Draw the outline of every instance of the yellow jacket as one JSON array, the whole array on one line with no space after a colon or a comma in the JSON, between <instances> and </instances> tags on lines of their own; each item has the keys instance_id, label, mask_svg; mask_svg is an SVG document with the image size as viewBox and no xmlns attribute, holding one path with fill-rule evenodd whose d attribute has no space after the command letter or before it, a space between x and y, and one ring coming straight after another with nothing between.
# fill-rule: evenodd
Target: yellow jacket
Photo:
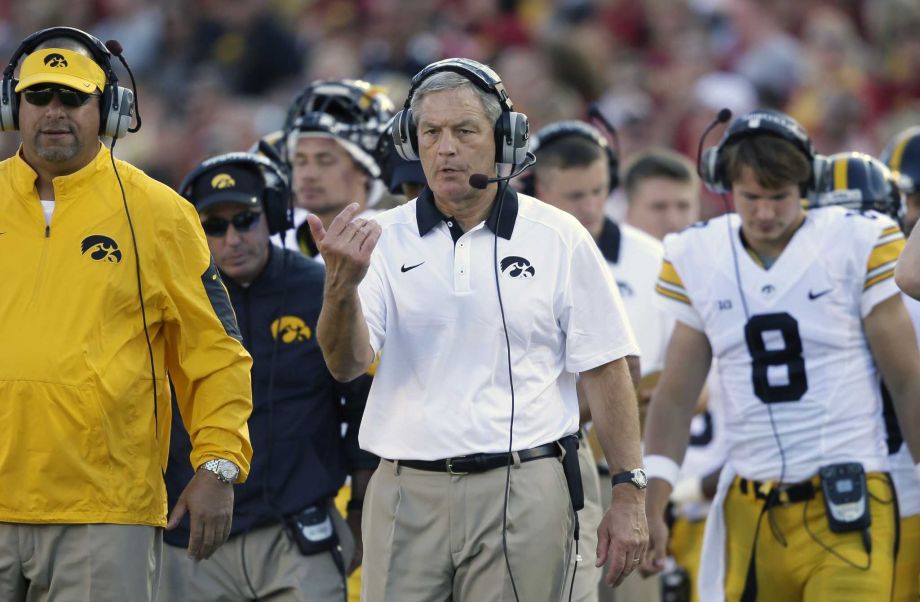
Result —
<instances>
[{"instance_id":1,"label":"yellow jacket","mask_svg":"<svg viewBox=\"0 0 920 602\"><path fill-rule=\"evenodd\" d=\"M156 371L157 402L155 415L150 363L138 296L135 248L108 148L102 146L94 160L78 172L53 179L56 206L48 228L35 186L36 174L18 154L0 163L0 429L0 523L103 523L165 525L167 500L162 474L168 457L171 407L167 374L174 383L182 417L193 442L192 465L220 457L235 461L245 479L252 454L246 422L252 409L250 376L251 358L233 334L239 337L229 300L212 262L200 224L192 205L130 164L116 159L135 230L147 321Z\"/></svg>"}]
</instances>

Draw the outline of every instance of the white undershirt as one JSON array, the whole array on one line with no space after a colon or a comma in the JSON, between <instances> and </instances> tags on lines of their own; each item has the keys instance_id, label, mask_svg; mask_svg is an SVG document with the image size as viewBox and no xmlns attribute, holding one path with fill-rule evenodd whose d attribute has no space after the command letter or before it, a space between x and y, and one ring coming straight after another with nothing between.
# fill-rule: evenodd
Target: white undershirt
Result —
<instances>
[{"instance_id":1,"label":"white undershirt","mask_svg":"<svg viewBox=\"0 0 920 602\"><path fill-rule=\"evenodd\" d=\"M46 222L46 225L50 226L50 222L54 211L55 205L55 200L41 200L41 202Z\"/></svg>"}]
</instances>

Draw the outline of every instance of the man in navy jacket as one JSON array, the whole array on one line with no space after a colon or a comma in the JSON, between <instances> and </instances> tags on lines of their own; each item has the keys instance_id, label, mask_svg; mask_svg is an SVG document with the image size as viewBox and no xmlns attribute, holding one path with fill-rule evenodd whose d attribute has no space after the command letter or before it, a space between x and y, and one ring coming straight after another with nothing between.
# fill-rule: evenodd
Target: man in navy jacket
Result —
<instances>
[{"instance_id":1,"label":"man in navy jacket","mask_svg":"<svg viewBox=\"0 0 920 602\"><path fill-rule=\"evenodd\" d=\"M161 596L168 600L244 600L268 598L286 592L305 600L332 600L344 598L345 576L361 562L360 516L364 490L378 459L358 449L357 434L371 378L366 375L344 385L334 380L328 371L314 334L322 302L324 266L297 253L270 244L269 235L284 228L289 190L282 176L254 154L233 153L207 160L186 179L181 191L197 208L213 256L228 291L246 348L254 358L252 373L254 407L249 426L255 451L249 481L236 487L230 541L207 562L196 563L186 557L187 524L171 522L165 545ZM183 473L188 462L172 461L166 477L171 508L190 475ZM349 474L352 478L352 499L348 506L347 525L331 502ZM190 451L188 436L179 423L173 427L170 454L175 459L186 459Z\"/></svg>"}]
</instances>

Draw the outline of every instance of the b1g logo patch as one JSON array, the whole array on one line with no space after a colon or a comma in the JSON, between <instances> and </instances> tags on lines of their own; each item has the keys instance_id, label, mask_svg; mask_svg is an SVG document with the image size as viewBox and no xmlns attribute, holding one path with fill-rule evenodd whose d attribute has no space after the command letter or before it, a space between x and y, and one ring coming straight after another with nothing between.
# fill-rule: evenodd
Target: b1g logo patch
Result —
<instances>
[{"instance_id":1,"label":"b1g logo patch","mask_svg":"<svg viewBox=\"0 0 920 602\"><path fill-rule=\"evenodd\" d=\"M500 264L502 274L512 278L522 278L527 279L535 277L535 269L527 259L517 256L509 256L502 259Z\"/></svg>"}]
</instances>

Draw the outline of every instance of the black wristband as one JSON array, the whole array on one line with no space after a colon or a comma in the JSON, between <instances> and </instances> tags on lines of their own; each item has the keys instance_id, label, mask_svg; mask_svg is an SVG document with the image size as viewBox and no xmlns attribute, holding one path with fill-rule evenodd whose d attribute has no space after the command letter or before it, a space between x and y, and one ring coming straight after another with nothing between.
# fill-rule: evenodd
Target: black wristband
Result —
<instances>
[{"instance_id":1,"label":"black wristband","mask_svg":"<svg viewBox=\"0 0 920 602\"><path fill-rule=\"evenodd\" d=\"M346 509L349 513L355 511L361 512L363 508L364 499L351 499L347 502Z\"/></svg>"}]
</instances>

